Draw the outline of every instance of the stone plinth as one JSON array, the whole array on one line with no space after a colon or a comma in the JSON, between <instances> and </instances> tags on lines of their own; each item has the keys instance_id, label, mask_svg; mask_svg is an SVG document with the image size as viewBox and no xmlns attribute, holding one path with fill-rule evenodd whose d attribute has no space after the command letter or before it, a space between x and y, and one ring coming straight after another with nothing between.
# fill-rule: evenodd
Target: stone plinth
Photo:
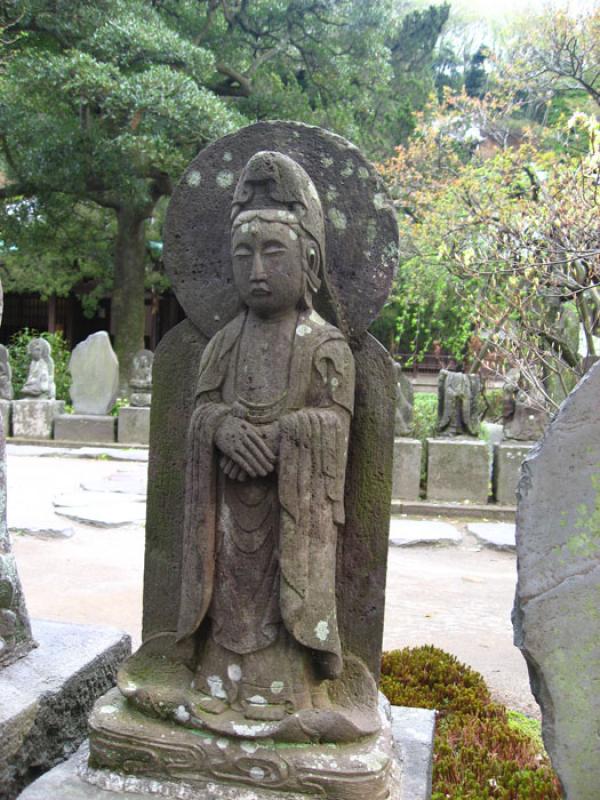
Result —
<instances>
[{"instance_id":1,"label":"stone plinth","mask_svg":"<svg viewBox=\"0 0 600 800\"><path fill-rule=\"evenodd\" d=\"M521 464L535 444L535 442L505 442L495 446L494 461L494 487L496 501L502 505L516 505L516 493L520 472Z\"/></svg>"},{"instance_id":2,"label":"stone plinth","mask_svg":"<svg viewBox=\"0 0 600 800\"><path fill-rule=\"evenodd\" d=\"M95 443L115 441L116 417L108 415L65 414L55 420L54 439L67 441Z\"/></svg>"},{"instance_id":3,"label":"stone plinth","mask_svg":"<svg viewBox=\"0 0 600 800\"><path fill-rule=\"evenodd\" d=\"M0 672L0 796L5 800L16 798L21 790L42 772L49 769L76 751L87 733L87 716L96 699L114 684L118 667L130 651L130 636L113 629L53 622L33 621L33 630L40 647Z\"/></svg>"},{"instance_id":4,"label":"stone plinth","mask_svg":"<svg viewBox=\"0 0 600 800\"><path fill-rule=\"evenodd\" d=\"M428 457L427 496L428 501L483 503L487 503L489 491L489 451L486 443L477 439L463 438L427 439Z\"/></svg>"},{"instance_id":5,"label":"stone plinth","mask_svg":"<svg viewBox=\"0 0 600 800\"><path fill-rule=\"evenodd\" d=\"M149 444L150 425L150 407L134 407L132 406L119 409L118 422L117 430L119 443L134 444Z\"/></svg>"},{"instance_id":6,"label":"stone plinth","mask_svg":"<svg viewBox=\"0 0 600 800\"><path fill-rule=\"evenodd\" d=\"M19 438L46 439L52 438L55 418L64 413L65 405L64 401L27 399L12 401L12 432L14 437Z\"/></svg>"},{"instance_id":7,"label":"stone plinth","mask_svg":"<svg viewBox=\"0 0 600 800\"><path fill-rule=\"evenodd\" d=\"M264 790L251 786L228 786L211 780L204 789L185 785L185 781L170 782L166 780L159 782L130 775L126 776L99 770L86 770L89 749L86 742L73 757L48 772L28 787L20 796L21 800L89 800L111 800L117 796L123 800L139 800L145 798L165 797L182 798L186 800L282 800L308 800L324 796L311 793L284 793L274 790ZM391 707L392 736L395 753L393 769L401 775L389 800L429 800L431 793L431 779L435 712L422 709ZM80 776L83 771L87 775L87 780ZM246 742L246 747L252 750L251 743Z\"/></svg>"},{"instance_id":8,"label":"stone plinth","mask_svg":"<svg viewBox=\"0 0 600 800\"><path fill-rule=\"evenodd\" d=\"M11 401L5 400L0 399L0 411L4 433L5 439L10 435L11 411Z\"/></svg>"},{"instance_id":9,"label":"stone plinth","mask_svg":"<svg viewBox=\"0 0 600 800\"><path fill-rule=\"evenodd\" d=\"M394 441L394 450L392 495L393 499L414 500L419 498L422 444L419 440L401 437L397 437Z\"/></svg>"}]
</instances>

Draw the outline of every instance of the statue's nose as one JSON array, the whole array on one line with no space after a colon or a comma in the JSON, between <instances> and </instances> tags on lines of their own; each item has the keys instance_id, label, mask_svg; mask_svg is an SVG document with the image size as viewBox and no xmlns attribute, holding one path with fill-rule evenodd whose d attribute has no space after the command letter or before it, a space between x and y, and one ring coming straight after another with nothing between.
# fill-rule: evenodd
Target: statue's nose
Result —
<instances>
[{"instance_id":1,"label":"statue's nose","mask_svg":"<svg viewBox=\"0 0 600 800\"><path fill-rule=\"evenodd\" d=\"M250 279L251 282L264 282L266 279L266 273L263 266L261 255L257 252L254 256L251 274Z\"/></svg>"}]
</instances>

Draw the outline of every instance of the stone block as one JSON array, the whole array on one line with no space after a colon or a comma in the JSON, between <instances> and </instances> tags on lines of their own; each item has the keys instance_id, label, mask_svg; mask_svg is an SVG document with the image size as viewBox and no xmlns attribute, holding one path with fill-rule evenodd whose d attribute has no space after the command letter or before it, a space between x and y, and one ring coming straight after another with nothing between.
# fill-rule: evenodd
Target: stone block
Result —
<instances>
[{"instance_id":1,"label":"stone block","mask_svg":"<svg viewBox=\"0 0 600 800\"><path fill-rule=\"evenodd\" d=\"M522 463L535 444L534 442L505 442L495 446L494 459L494 490L496 501L502 505L516 505L516 492Z\"/></svg>"},{"instance_id":2,"label":"stone block","mask_svg":"<svg viewBox=\"0 0 600 800\"><path fill-rule=\"evenodd\" d=\"M422 444L419 440L399 437L394 440L392 496L394 499L415 500L419 499L421 464Z\"/></svg>"},{"instance_id":3,"label":"stone block","mask_svg":"<svg viewBox=\"0 0 600 800\"><path fill-rule=\"evenodd\" d=\"M110 628L52 622L33 621L33 631L39 647L0 672L0 797L4 800L13 800L26 785L76 751L87 733L87 716L96 699L114 684L118 667L130 651L130 639L128 635Z\"/></svg>"},{"instance_id":4,"label":"stone block","mask_svg":"<svg viewBox=\"0 0 600 800\"><path fill-rule=\"evenodd\" d=\"M150 407L132 407L124 407L119 409L117 432L118 430L118 442L128 444L149 444L150 422Z\"/></svg>"},{"instance_id":5,"label":"stone block","mask_svg":"<svg viewBox=\"0 0 600 800\"><path fill-rule=\"evenodd\" d=\"M4 433L5 440L10 434L11 426L11 401L7 400L0 399L0 411Z\"/></svg>"},{"instance_id":6,"label":"stone block","mask_svg":"<svg viewBox=\"0 0 600 800\"><path fill-rule=\"evenodd\" d=\"M64 414L65 406L65 401L26 399L12 401L12 432L14 437L21 438L44 439L52 438L55 420L59 415Z\"/></svg>"},{"instance_id":7,"label":"stone block","mask_svg":"<svg viewBox=\"0 0 600 800\"><path fill-rule=\"evenodd\" d=\"M489 449L485 442L477 439L459 438L438 439L432 438L427 440L428 456L427 485L427 501L486 503L489 495Z\"/></svg>"},{"instance_id":8,"label":"stone block","mask_svg":"<svg viewBox=\"0 0 600 800\"><path fill-rule=\"evenodd\" d=\"M45 774L27 788L20 796L20 800L109 800L115 797L125 800L161 797L184 797L188 800L293 800L310 800L315 794L282 793L272 790L262 791L256 787L228 786L211 781L206 789L197 789L177 783L152 781L131 775L127 776L100 770L86 771L89 748L86 742L75 755ZM391 712L392 735L395 754L395 770L401 777L388 800L428 800L431 796L431 781L435 712L423 709L392 707ZM81 776L87 773L87 781Z\"/></svg>"},{"instance_id":9,"label":"stone block","mask_svg":"<svg viewBox=\"0 0 600 800\"><path fill-rule=\"evenodd\" d=\"M58 440L90 443L115 442L116 418L112 416L79 414L64 414L56 418L54 429L54 438Z\"/></svg>"}]
</instances>

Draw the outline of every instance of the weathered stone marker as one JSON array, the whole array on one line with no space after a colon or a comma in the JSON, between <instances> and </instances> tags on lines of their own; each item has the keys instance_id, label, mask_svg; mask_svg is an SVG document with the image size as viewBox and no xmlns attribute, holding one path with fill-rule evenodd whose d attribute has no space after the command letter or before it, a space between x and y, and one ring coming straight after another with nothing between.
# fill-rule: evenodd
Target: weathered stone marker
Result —
<instances>
[{"instance_id":1,"label":"weathered stone marker","mask_svg":"<svg viewBox=\"0 0 600 800\"><path fill-rule=\"evenodd\" d=\"M119 363L111 345L108 333L101 331L89 336L75 347L70 357L69 368L72 379L70 394L73 404L74 413L60 416L55 422L55 438L68 441L89 442L111 442L115 441L116 419L108 414L117 400L119 380Z\"/></svg>"},{"instance_id":2,"label":"weathered stone marker","mask_svg":"<svg viewBox=\"0 0 600 800\"><path fill-rule=\"evenodd\" d=\"M12 382L12 371L10 363L8 350L4 345L0 345L0 410L2 417L3 427L5 438L10 434L11 413L11 402L14 397L14 392Z\"/></svg>"},{"instance_id":3,"label":"weathered stone marker","mask_svg":"<svg viewBox=\"0 0 600 800\"><path fill-rule=\"evenodd\" d=\"M598 363L584 378L564 402L541 442L524 462L519 488L517 519L518 580L513 620L516 644L521 650L529 667L532 690L542 709L544 742L563 786L566 800L597 800L600 790L600 388L600 367Z\"/></svg>"},{"instance_id":4,"label":"weathered stone marker","mask_svg":"<svg viewBox=\"0 0 600 800\"><path fill-rule=\"evenodd\" d=\"M413 387L409 380L403 373L400 364L395 364L396 392L395 427L392 495L394 499L409 500L416 500L419 496L422 446L420 441L409 437L412 431L414 395Z\"/></svg>"},{"instance_id":5,"label":"weathered stone marker","mask_svg":"<svg viewBox=\"0 0 600 800\"><path fill-rule=\"evenodd\" d=\"M152 393L152 369L154 354L149 350L143 349L134 356L129 384L130 392L130 407L119 408L118 423L118 442L123 443L131 443L148 444L149 440L151 393Z\"/></svg>"},{"instance_id":6,"label":"weathered stone marker","mask_svg":"<svg viewBox=\"0 0 600 800\"><path fill-rule=\"evenodd\" d=\"M52 438L55 417L64 412L64 401L57 401L54 373L54 362L52 358L50 345L45 339L35 338L30 341L27 349L30 361L27 379L20 393L22 399L13 401L11 405L13 436L25 438Z\"/></svg>"},{"instance_id":7,"label":"weathered stone marker","mask_svg":"<svg viewBox=\"0 0 600 800\"><path fill-rule=\"evenodd\" d=\"M377 696L390 506L395 383L391 358L365 330L387 297L397 256L396 220L376 172L353 146L326 131L291 123L260 123L221 140L201 152L187 170L170 204L165 231L166 261L173 286L189 318L160 342L154 368L145 583L144 645L121 669L118 689L99 702L90 720L90 781L98 782L98 768L163 781L165 794L174 780L227 797L245 787L262 797L385 798L400 798L389 719Z\"/></svg>"}]
</instances>

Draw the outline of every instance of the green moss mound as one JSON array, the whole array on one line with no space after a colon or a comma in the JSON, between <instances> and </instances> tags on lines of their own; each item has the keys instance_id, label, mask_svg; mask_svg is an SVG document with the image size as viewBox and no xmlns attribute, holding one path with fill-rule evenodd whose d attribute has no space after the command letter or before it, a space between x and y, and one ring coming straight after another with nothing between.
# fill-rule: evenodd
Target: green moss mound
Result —
<instances>
[{"instance_id":1,"label":"green moss mound","mask_svg":"<svg viewBox=\"0 0 600 800\"><path fill-rule=\"evenodd\" d=\"M438 712L434 751L432 800L555 800L561 800L562 796L557 779L536 735L531 735L523 725L515 726L504 706L493 702L484 679L480 674L459 662L455 657L433 646L424 646L383 653L381 688L392 704L434 709Z\"/></svg>"}]
</instances>

